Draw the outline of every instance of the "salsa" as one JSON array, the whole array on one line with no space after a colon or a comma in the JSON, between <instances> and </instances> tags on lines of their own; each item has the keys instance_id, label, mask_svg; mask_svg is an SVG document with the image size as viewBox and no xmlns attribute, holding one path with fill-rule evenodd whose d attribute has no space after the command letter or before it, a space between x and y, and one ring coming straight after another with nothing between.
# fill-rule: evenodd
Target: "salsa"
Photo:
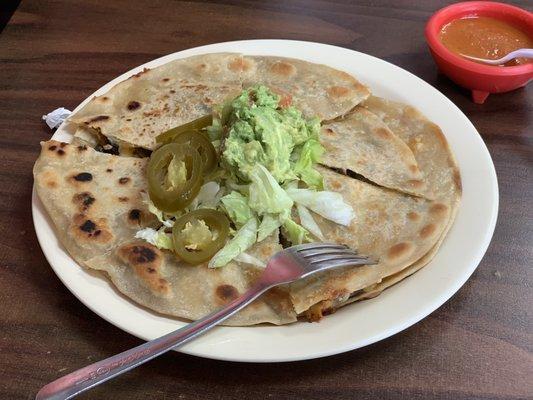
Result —
<instances>
[{"instance_id":1,"label":"salsa","mask_svg":"<svg viewBox=\"0 0 533 400\"><path fill-rule=\"evenodd\" d=\"M533 47L533 40L524 32L508 23L494 18L486 17L469 17L454 20L442 27L439 34L440 41L451 51L457 54L487 59L498 59L517 49ZM505 66L512 66L524 64L531 60L521 58L509 61Z\"/></svg>"}]
</instances>

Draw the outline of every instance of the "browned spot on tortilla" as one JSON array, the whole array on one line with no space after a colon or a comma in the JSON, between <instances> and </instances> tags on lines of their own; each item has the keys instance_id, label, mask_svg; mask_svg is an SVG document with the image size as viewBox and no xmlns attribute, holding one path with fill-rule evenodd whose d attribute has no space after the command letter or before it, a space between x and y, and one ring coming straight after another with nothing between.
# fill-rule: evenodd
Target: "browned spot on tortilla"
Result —
<instances>
[{"instance_id":1,"label":"browned spot on tortilla","mask_svg":"<svg viewBox=\"0 0 533 400\"><path fill-rule=\"evenodd\" d=\"M407 215L408 219L412 221L417 221L420 219L421 215L415 212L409 212Z\"/></svg>"},{"instance_id":2,"label":"browned spot on tortilla","mask_svg":"<svg viewBox=\"0 0 533 400\"><path fill-rule=\"evenodd\" d=\"M167 82L171 79L169 78L163 78L162 80L163 82Z\"/></svg>"},{"instance_id":3,"label":"browned spot on tortilla","mask_svg":"<svg viewBox=\"0 0 533 400\"><path fill-rule=\"evenodd\" d=\"M137 109L140 108L141 104L137 101L133 100L134 101L130 101L127 106L128 110L132 111Z\"/></svg>"},{"instance_id":4,"label":"browned spot on tortilla","mask_svg":"<svg viewBox=\"0 0 533 400\"><path fill-rule=\"evenodd\" d=\"M460 173L458 169L455 169L453 173L453 180L455 185L458 192L461 193L462 189L462 185Z\"/></svg>"},{"instance_id":5,"label":"browned spot on tortilla","mask_svg":"<svg viewBox=\"0 0 533 400\"><path fill-rule=\"evenodd\" d=\"M336 136L336 134L333 129L329 128L325 128L324 132L327 136L331 136L332 137Z\"/></svg>"},{"instance_id":6,"label":"browned spot on tortilla","mask_svg":"<svg viewBox=\"0 0 533 400\"><path fill-rule=\"evenodd\" d=\"M274 74L283 77L289 77L296 74L297 69L296 68L293 64L287 62L279 61L275 63L270 67L270 71Z\"/></svg>"},{"instance_id":7,"label":"browned spot on tortilla","mask_svg":"<svg viewBox=\"0 0 533 400\"><path fill-rule=\"evenodd\" d=\"M133 77L130 78L138 78L142 75L146 73L151 69L147 68L144 68L143 70L131 76Z\"/></svg>"},{"instance_id":8,"label":"browned spot on tortilla","mask_svg":"<svg viewBox=\"0 0 533 400\"><path fill-rule=\"evenodd\" d=\"M89 208L95 201L95 199L90 192L80 192L82 193L77 193L73 195L72 202L78 206L78 210L82 213L85 213Z\"/></svg>"},{"instance_id":9,"label":"browned spot on tortilla","mask_svg":"<svg viewBox=\"0 0 533 400\"><path fill-rule=\"evenodd\" d=\"M107 168L106 171L106 172L111 173L113 170L111 168Z\"/></svg>"},{"instance_id":10,"label":"browned spot on tortilla","mask_svg":"<svg viewBox=\"0 0 533 400\"><path fill-rule=\"evenodd\" d=\"M119 177L118 183L122 185L123 185L127 184L130 180L130 178L128 177L121 177L120 179Z\"/></svg>"},{"instance_id":11,"label":"browned spot on tortilla","mask_svg":"<svg viewBox=\"0 0 533 400\"><path fill-rule=\"evenodd\" d=\"M163 110L159 110L155 109L157 110L146 111L148 112L143 112L143 116L146 117L155 116L157 117L161 115L162 111Z\"/></svg>"},{"instance_id":12,"label":"browned spot on tortilla","mask_svg":"<svg viewBox=\"0 0 533 400\"><path fill-rule=\"evenodd\" d=\"M424 182L420 180L416 180L416 179L414 180L408 180L407 183L410 186L414 188L419 188L423 186L424 184Z\"/></svg>"},{"instance_id":13,"label":"browned spot on tortilla","mask_svg":"<svg viewBox=\"0 0 533 400\"><path fill-rule=\"evenodd\" d=\"M176 93L176 91L172 89L172 90L169 91L169 93L174 94Z\"/></svg>"},{"instance_id":14,"label":"browned spot on tortilla","mask_svg":"<svg viewBox=\"0 0 533 400\"><path fill-rule=\"evenodd\" d=\"M335 180L331 180L330 185L335 191L339 191L342 187L342 185L339 181L334 179Z\"/></svg>"},{"instance_id":15,"label":"browned spot on tortilla","mask_svg":"<svg viewBox=\"0 0 533 400\"><path fill-rule=\"evenodd\" d=\"M390 133L387 129L383 128L378 128L375 133L376 133L377 136L383 139L387 139L391 138L391 134Z\"/></svg>"},{"instance_id":16,"label":"browned spot on tortilla","mask_svg":"<svg viewBox=\"0 0 533 400\"><path fill-rule=\"evenodd\" d=\"M242 68L242 72L247 71L251 69L254 63L254 62L248 59L244 59L243 57Z\"/></svg>"},{"instance_id":17,"label":"browned spot on tortilla","mask_svg":"<svg viewBox=\"0 0 533 400\"><path fill-rule=\"evenodd\" d=\"M389 248L389 250L387 254L388 258L392 259L401 258L405 256L412 250L413 246L411 243L407 242L401 242Z\"/></svg>"},{"instance_id":18,"label":"browned spot on tortilla","mask_svg":"<svg viewBox=\"0 0 533 400\"><path fill-rule=\"evenodd\" d=\"M128 219L130 222L137 223L137 224L140 222L141 218L141 211L138 209L131 209L128 215Z\"/></svg>"},{"instance_id":19,"label":"browned spot on tortilla","mask_svg":"<svg viewBox=\"0 0 533 400\"><path fill-rule=\"evenodd\" d=\"M430 213L435 214L442 214L446 212L448 208L445 204L439 203L434 203L430 208Z\"/></svg>"},{"instance_id":20,"label":"browned spot on tortilla","mask_svg":"<svg viewBox=\"0 0 533 400\"><path fill-rule=\"evenodd\" d=\"M421 229L419 233L421 238L425 239L431 236L435 233L436 229L436 228L435 224L428 224Z\"/></svg>"},{"instance_id":21,"label":"browned spot on tortilla","mask_svg":"<svg viewBox=\"0 0 533 400\"><path fill-rule=\"evenodd\" d=\"M327 89L327 91L328 95L332 98L340 98L345 97L350 93L350 89L347 88L342 86L333 86Z\"/></svg>"},{"instance_id":22,"label":"browned spot on tortilla","mask_svg":"<svg viewBox=\"0 0 533 400\"><path fill-rule=\"evenodd\" d=\"M167 297L170 293L170 284L161 276L162 258L162 253L156 247L146 243L124 245L118 249L118 255L121 260L133 269L135 274L154 294Z\"/></svg>"},{"instance_id":23,"label":"browned spot on tortilla","mask_svg":"<svg viewBox=\"0 0 533 400\"><path fill-rule=\"evenodd\" d=\"M129 198L124 196L120 196L122 197L118 197L119 202L128 202Z\"/></svg>"},{"instance_id":24,"label":"browned spot on tortilla","mask_svg":"<svg viewBox=\"0 0 533 400\"><path fill-rule=\"evenodd\" d=\"M85 145L81 145L77 146L77 148L78 152L82 152L87 150L87 146Z\"/></svg>"},{"instance_id":25,"label":"browned spot on tortilla","mask_svg":"<svg viewBox=\"0 0 533 400\"><path fill-rule=\"evenodd\" d=\"M57 187L58 185L58 183L54 180L48 180L47 179L46 184L49 188L53 188L52 189Z\"/></svg>"},{"instance_id":26,"label":"browned spot on tortilla","mask_svg":"<svg viewBox=\"0 0 533 400\"><path fill-rule=\"evenodd\" d=\"M65 151L61 149L58 149L56 153L57 154L60 156L63 156L65 153Z\"/></svg>"},{"instance_id":27,"label":"browned spot on tortilla","mask_svg":"<svg viewBox=\"0 0 533 400\"><path fill-rule=\"evenodd\" d=\"M103 121L110 119L110 117L106 115L102 115L95 117L87 121L86 123L92 123L96 122Z\"/></svg>"},{"instance_id":28,"label":"browned spot on tortilla","mask_svg":"<svg viewBox=\"0 0 533 400\"><path fill-rule=\"evenodd\" d=\"M217 287L215 292L217 297L224 302L228 302L235 299L239 296L239 293L237 289L233 286L228 284L222 284Z\"/></svg>"},{"instance_id":29,"label":"browned spot on tortilla","mask_svg":"<svg viewBox=\"0 0 533 400\"><path fill-rule=\"evenodd\" d=\"M245 59L241 57L237 57L230 62L228 66L229 70L233 71L234 72L239 72L246 71L250 69L251 65L250 61L246 60Z\"/></svg>"},{"instance_id":30,"label":"browned spot on tortilla","mask_svg":"<svg viewBox=\"0 0 533 400\"><path fill-rule=\"evenodd\" d=\"M87 218L83 213L73 216L73 223L71 229L71 234L78 243L91 242L96 242L102 244L109 243L114 238L108 227L107 220L104 218L96 219Z\"/></svg>"},{"instance_id":31,"label":"browned spot on tortilla","mask_svg":"<svg viewBox=\"0 0 533 400\"><path fill-rule=\"evenodd\" d=\"M351 75L343 71L338 70L334 70L333 72L332 70L332 74L337 76L342 79L346 81L353 81L354 79Z\"/></svg>"},{"instance_id":32,"label":"browned spot on tortilla","mask_svg":"<svg viewBox=\"0 0 533 400\"><path fill-rule=\"evenodd\" d=\"M417 165L413 164L412 164L410 165L409 166L409 170L413 173L418 173L419 171L419 169Z\"/></svg>"},{"instance_id":33,"label":"browned spot on tortilla","mask_svg":"<svg viewBox=\"0 0 533 400\"><path fill-rule=\"evenodd\" d=\"M49 146L48 148L49 149L47 150L54 151L58 148L57 147L56 145L51 145L53 146Z\"/></svg>"},{"instance_id":34,"label":"browned spot on tortilla","mask_svg":"<svg viewBox=\"0 0 533 400\"><path fill-rule=\"evenodd\" d=\"M82 172L72 176L72 180L73 179L78 182L88 182L92 181L93 177L94 176L90 173L86 172Z\"/></svg>"},{"instance_id":35,"label":"browned spot on tortilla","mask_svg":"<svg viewBox=\"0 0 533 400\"><path fill-rule=\"evenodd\" d=\"M128 245L122 246L119 250L119 255L123 259L125 255L127 260L133 265L146 264L150 264L156 261L160 261L161 255L160 251L155 247L149 244L143 244L133 245Z\"/></svg>"},{"instance_id":36,"label":"browned spot on tortilla","mask_svg":"<svg viewBox=\"0 0 533 400\"><path fill-rule=\"evenodd\" d=\"M61 148L63 148L67 146L68 144L64 142L61 142L60 145Z\"/></svg>"}]
</instances>

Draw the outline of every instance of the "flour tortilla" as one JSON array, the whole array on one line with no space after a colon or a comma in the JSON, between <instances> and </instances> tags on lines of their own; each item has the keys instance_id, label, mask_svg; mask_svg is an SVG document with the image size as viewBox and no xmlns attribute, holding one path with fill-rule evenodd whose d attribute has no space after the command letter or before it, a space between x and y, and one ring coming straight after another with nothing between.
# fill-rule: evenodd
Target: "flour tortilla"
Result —
<instances>
[{"instance_id":1,"label":"flour tortilla","mask_svg":"<svg viewBox=\"0 0 533 400\"><path fill-rule=\"evenodd\" d=\"M381 128L391 134L393 145L386 146L379 139L370 144L377 147L384 145L392 158L397 157L393 168L384 165L374 179L395 189L383 188L319 167L330 190L339 191L358 215L349 227L343 227L315 215L316 219L328 241L344 243L380 260L376 266L353 267L327 273L270 293L227 322L231 325L249 325L264 322L283 324L295 321L297 315L305 314L311 319L357 299L375 294L425 265L434 255L453 221L460 198L460 175L444 137L437 127L411 107L369 96L369 91L353 77L325 66L284 58L259 56L251 57L227 53L198 56L176 61L151 70L146 70L117 85L104 95L93 99L69 120L81 126L77 140L93 145L91 134L103 135L120 148L142 147L151 150L159 133L210 112L212 105L238 93L244 87L260 83L287 97L309 117L318 115L321 120L332 120L354 111L372 120L365 129L370 135ZM121 292L140 304L161 313L196 320L243 292L261 272L256 267L234 263L217 270L208 269L205 265L192 267L180 262L174 255L133 239L134 232L155 222L141 201L142 191L146 191L145 172L146 160L101 154L82 144L77 146L50 141L45 143L34 170L37 192L56 226L60 240L79 264L105 272ZM280 248L276 235L254 246L252 254L264 260ZM403 185L409 171L426 184L417 198L400 192L414 193ZM128 177L130 185L116 186L120 177ZM73 178L83 173L91 173L91 180ZM345 162L361 161L363 154L359 153ZM414 158L408 156L400 140L409 147ZM131 213L140 215L133 224ZM346 136L350 129L338 129ZM349 170L350 166L338 165L340 169ZM375 151L374 159L379 160L380 153ZM368 111L355 107L361 103ZM340 121L330 121L325 125L332 125ZM416 164L420 171L408 167ZM363 172L371 176L372 168Z\"/></svg>"},{"instance_id":2,"label":"flour tortilla","mask_svg":"<svg viewBox=\"0 0 533 400\"><path fill-rule=\"evenodd\" d=\"M303 115L308 118L318 117L322 120L328 120L344 115L370 95L369 89L347 73L327 66L290 58L267 56L244 56L244 62L247 67L243 71L243 87L259 84L264 84L276 92L283 95L289 95L292 100L292 104L302 111Z\"/></svg>"},{"instance_id":3,"label":"flour tortilla","mask_svg":"<svg viewBox=\"0 0 533 400\"><path fill-rule=\"evenodd\" d=\"M391 131L379 117L362 107L358 106L344 118L324 124L320 136L320 141L326 150L322 158L321 163L327 166L344 171L352 171L379 185L426 198L433 198L432 194L427 190L423 175L411 150L402 140Z\"/></svg>"},{"instance_id":4,"label":"flour tortilla","mask_svg":"<svg viewBox=\"0 0 533 400\"><path fill-rule=\"evenodd\" d=\"M35 188L44 206L56 227L61 242L76 261L82 264L96 254L101 254L115 247L120 243L132 237L136 231L155 222L142 200L143 192L146 188L146 159L120 157L98 152L88 146L67 144L52 140L41 143L41 153L34 167Z\"/></svg>"},{"instance_id":5,"label":"flour tortilla","mask_svg":"<svg viewBox=\"0 0 533 400\"><path fill-rule=\"evenodd\" d=\"M428 119L415 108L409 105L384 99L376 96L371 96L362 105L380 118L390 129L396 135L409 146L424 176L428 189L433 195L435 199L449 204L452 211L456 211L460 201L462 189L460 173L457 163L446 139L440 128Z\"/></svg>"},{"instance_id":6,"label":"flour tortilla","mask_svg":"<svg viewBox=\"0 0 533 400\"><path fill-rule=\"evenodd\" d=\"M153 215L148 211L143 199L147 189L146 174L147 159L115 156L98 152L84 144L74 145L52 140L41 144L41 154L34 167L35 186L38 194L54 224L60 240L72 257L83 266L105 272L118 289L134 301L155 311L174 316L191 319L197 319L216 309L245 291L259 276L261 269L254 266L233 262L220 269L209 269L207 265L191 266L180 261L173 253L162 251L143 241L135 240L134 235L141 228L158 224ZM228 322L231 325L250 325L264 322L283 324L295 321L296 317L286 290L278 289L266 295ZM257 258L265 260L281 249L277 233L255 245L249 252Z\"/></svg>"},{"instance_id":7,"label":"flour tortilla","mask_svg":"<svg viewBox=\"0 0 533 400\"><path fill-rule=\"evenodd\" d=\"M81 109L70 117L69 121L90 129L95 133L100 133L121 148L138 147L153 150L157 147L156 137L167 130L210 113L213 106L235 96L245 87L257 84L265 84L281 94L290 94L295 105L301 108L307 117L318 116L322 119L330 119L344 114L370 95L368 89L348 74L328 67L299 60L262 56L248 57L233 53L213 53L176 60L152 69L146 69L119 83L103 95L94 98Z\"/></svg>"},{"instance_id":8,"label":"flour tortilla","mask_svg":"<svg viewBox=\"0 0 533 400\"><path fill-rule=\"evenodd\" d=\"M369 285L362 290L352 293L350 298L335 302L328 300L314 305L308 311L308 317L318 319L325 313L332 312L338 308L358 300L375 297L387 288L399 282L427 265L436 254L452 226L459 207L462 190L460 173L456 161L442 132L438 126L430 121L426 117L413 107L402 103L390 101L379 97L372 96L362 104L366 108L380 117L394 133L410 147L425 178L428 192L431 192L436 201L446 205L449 210L449 216L445 227L432 249L427 252L423 257L399 272L395 272L385 277L379 282Z\"/></svg>"},{"instance_id":9,"label":"flour tortilla","mask_svg":"<svg viewBox=\"0 0 533 400\"><path fill-rule=\"evenodd\" d=\"M335 307L347 301L354 292L379 282L384 278L396 273L413 264L427 253L434 246L441 236L448 223L450 212L449 206L440 202L415 197L372 185L329 170L320 166L319 170L323 175L327 189L341 193L345 201L352 206L357 215L349 226L345 227L315 215L316 221L328 241L345 244L363 254L369 255L379 260L377 265L348 268L344 270L327 272L293 284L291 288L291 296L296 312L300 314L321 301L324 308Z\"/></svg>"},{"instance_id":10,"label":"flour tortilla","mask_svg":"<svg viewBox=\"0 0 533 400\"><path fill-rule=\"evenodd\" d=\"M208 268L206 263L196 266L192 266L182 262L172 253L161 251L145 242L135 241L123 245L104 255L88 260L87 265L91 268L105 272L120 292L140 304L163 314L194 320L198 319L216 310L245 292L256 280L261 272L261 268L235 262L231 262L222 268L214 269ZM269 292L225 322L223 324L241 326L261 323L284 324L296 321L296 315L290 301L287 291L281 287ZM277 233L256 244L248 252L254 256L265 260L281 249Z\"/></svg>"},{"instance_id":11,"label":"flour tortilla","mask_svg":"<svg viewBox=\"0 0 533 400\"><path fill-rule=\"evenodd\" d=\"M227 98L237 95L241 89L242 55L227 53L214 53L176 60L153 69L146 69L119 83L103 95L94 98L81 109L70 117L69 121L84 126L102 134L115 143L121 145L141 147L152 151L156 146L155 137L171 128L178 126L210 113L213 105L221 103Z\"/></svg>"}]
</instances>

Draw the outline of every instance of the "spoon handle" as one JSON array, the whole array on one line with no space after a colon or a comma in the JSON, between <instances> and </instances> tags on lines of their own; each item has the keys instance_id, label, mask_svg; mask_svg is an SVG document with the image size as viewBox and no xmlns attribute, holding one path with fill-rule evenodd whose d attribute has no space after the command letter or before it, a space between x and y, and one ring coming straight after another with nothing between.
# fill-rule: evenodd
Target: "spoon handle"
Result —
<instances>
[{"instance_id":1,"label":"spoon handle","mask_svg":"<svg viewBox=\"0 0 533 400\"><path fill-rule=\"evenodd\" d=\"M504 59L508 59L505 61L508 61L514 58L533 58L533 49L527 48L522 48L524 49L519 49L514 51L510 53L506 56L502 58L502 60Z\"/></svg>"},{"instance_id":2,"label":"spoon handle","mask_svg":"<svg viewBox=\"0 0 533 400\"><path fill-rule=\"evenodd\" d=\"M487 59L470 56L463 54L459 54L463 57L470 60L476 61L490 65L500 65L505 63L513 59L518 58L533 58L533 49L523 48L524 49L519 49L509 53L505 56L499 59Z\"/></svg>"}]
</instances>

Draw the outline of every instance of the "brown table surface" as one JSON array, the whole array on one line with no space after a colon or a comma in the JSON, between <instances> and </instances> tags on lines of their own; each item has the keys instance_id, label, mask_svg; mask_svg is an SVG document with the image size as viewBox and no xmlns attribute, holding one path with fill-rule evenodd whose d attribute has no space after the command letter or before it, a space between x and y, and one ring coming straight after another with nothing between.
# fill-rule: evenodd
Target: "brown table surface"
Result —
<instances>
[{"instance_id":1,"label":"brown table surface","mask_svg":"<svg viewBox=\"0 0 533 400\"><path fill-rule=\"evenodd\" d=\"M251 38L285 38L322 42L346 47L374 55L411 71L443 92L472 120L490 149L498 174L500 189L500 215L492 243L475 273L455 296L430 316L401 333L366 348L318 360L281 364L246 364L215 361L174 353L168 354L80 397L87 399L265 399L291 398L316 399L533 399L533 204L533 86L506 94L490 96L484 105L474 105L466 92L438 74L424 42L423 31L428 17L444 4L437 1L373 1L357 2L327 1L253 2L249 1L195 2L149 0L135 1L34 1L23 1L0 36L0 399L31 399L42 385L86 364L140 344L140 340L114 327L90 311L65 288L45 260L36 239L31 216L32 166L38 154L40 141L49 139L51 133L40 116L62 105L72 109L94 90L128 69L165 54L209 43Z\"/></svg>"}]
</instances>

